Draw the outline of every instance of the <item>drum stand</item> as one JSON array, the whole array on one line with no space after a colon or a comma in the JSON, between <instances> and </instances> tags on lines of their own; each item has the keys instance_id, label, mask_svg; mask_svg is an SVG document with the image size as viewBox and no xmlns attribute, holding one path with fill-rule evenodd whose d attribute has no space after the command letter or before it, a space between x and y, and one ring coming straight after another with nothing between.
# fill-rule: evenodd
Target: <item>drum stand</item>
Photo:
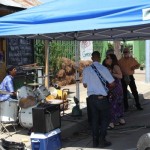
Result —
<instances>
[{"instance_id":1,"label":"drum stand","mask_svg":"<svg viewBox=\"0 0 150 150\"><path fill-rule=\"evenodd\" d=\"M0 124L0 132L1 134L6 133L9 135L10 135L10 133L6 127L5 124L1 123Z\"/></svg>"},{"instance_id":2,"label":"drum stand","mask_svg":"<svg viewBox=\"0 0 150 150\"><path fill-rule=\"evenodd\" d=\"M10 137L10 133L8 129L7 130L7 125L9 125L10 124L13 128L15 130L15 134L16 132L15 124L13 123L6 123L0 122L0 132L1 134L5 133L9 135Z\"/></svg>"}]
</instances>

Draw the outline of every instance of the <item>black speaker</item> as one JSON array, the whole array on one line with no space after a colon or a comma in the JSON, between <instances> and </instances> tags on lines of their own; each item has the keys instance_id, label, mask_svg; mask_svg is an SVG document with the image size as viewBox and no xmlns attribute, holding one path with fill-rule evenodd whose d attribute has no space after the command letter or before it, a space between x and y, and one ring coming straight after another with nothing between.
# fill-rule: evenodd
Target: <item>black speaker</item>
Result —
<instances>
[{"instance_id":1,"label":"black speaker","mask_svg":"<svg viewBox=\"0 0 150 150\"><path fill-rule=\"evenodd\" d=\"M60 110L60 105L49 104L43 103L32 109L33 125L33 131L36 133L47 133L54 129L59 128L61 127L61 123Z\"/></svg>"}]
</instances>

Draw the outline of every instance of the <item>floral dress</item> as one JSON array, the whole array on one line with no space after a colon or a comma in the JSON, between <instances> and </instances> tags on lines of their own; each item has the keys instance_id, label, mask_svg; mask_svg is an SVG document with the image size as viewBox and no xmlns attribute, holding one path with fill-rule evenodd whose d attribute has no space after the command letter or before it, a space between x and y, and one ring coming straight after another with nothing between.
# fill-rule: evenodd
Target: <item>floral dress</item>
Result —
<instances>
[{"instance_id":1,"label":"floral dress","mask_svg":"<svg viewBox=\"0 0 150 150\"><path fill-rule=\"evenodd\" d=\"M111 122L115 124L116 124L120 121L118 120L123 117L124 113L123 98L123 91L121 81L120 79L114 77L115 79L115 88L111 91L112 93L112 95L110 99L109 99L111 107Z\"/></svg>"}]
</instances>

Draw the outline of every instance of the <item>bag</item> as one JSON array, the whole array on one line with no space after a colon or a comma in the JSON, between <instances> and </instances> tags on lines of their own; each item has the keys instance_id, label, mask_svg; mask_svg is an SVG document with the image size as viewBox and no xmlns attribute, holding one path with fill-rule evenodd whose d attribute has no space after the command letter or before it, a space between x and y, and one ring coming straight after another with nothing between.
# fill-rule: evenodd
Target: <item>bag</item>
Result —
<instances>
[{"instance_id":1,"label":"bag","mask_svg":"<svg viewBox=\"0 0 150 150\"><path fill-rule=\"evenodd\" d=\"M129 85L130 83L130 76L129 75L125 75L124 77L123 75L124 82L125 80L126 85Z\"/></svg>"},{"instance_id":2,"label":"bag","mask_svg":"<svg viewBox=\"0 0 150 150\"><path fill-rule=\"evenodd\" d=\"M115 86L114 84L114 87L110 86L110 84L105 80L97 69L94 65L91 65L92 68L95 72L100 80L104 87L106 92L107 92L107 96L109 100L111 100L113 96L113 92L112 91Z\"/></svg>"},{"instance_id":3,"label":"bag","mask_svg":"<svg viewBox=\"0 0 150 150\"><path fill-rule=\"evenodd\" d=\"M7 150L25 150L25 144L21 142L21 143L16 142L6 141L5 139L1 139L2 141L2 147L6 149Z\"/></svg>"}]
</instances>

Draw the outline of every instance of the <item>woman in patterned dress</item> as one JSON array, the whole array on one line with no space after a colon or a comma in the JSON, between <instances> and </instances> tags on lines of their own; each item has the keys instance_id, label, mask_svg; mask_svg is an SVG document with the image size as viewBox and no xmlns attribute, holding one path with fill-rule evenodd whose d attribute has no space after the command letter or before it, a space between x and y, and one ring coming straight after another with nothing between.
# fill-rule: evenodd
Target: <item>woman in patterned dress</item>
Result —
<instances>
[{"instance_id":1,"label":"woman in patterned dress","mask_svg":"<svg viewBox=\"0 0 150 150\"><path fill-rule=\"evenodd\" d=\"M112 97L110 98L111 110L111 121L109 126L110 128L114 128L115 125L120 125L121 123L121 125L125 124L125 120L123 118L124 114L123 97L123 92L121 83L122 73L118 64L118 61L116 55L112 54L108 54L106 58L103 62L103 65L107 67L109 69L113 76L115 80L115 87L112 91Z\"/></svg>"}]
</instances>

